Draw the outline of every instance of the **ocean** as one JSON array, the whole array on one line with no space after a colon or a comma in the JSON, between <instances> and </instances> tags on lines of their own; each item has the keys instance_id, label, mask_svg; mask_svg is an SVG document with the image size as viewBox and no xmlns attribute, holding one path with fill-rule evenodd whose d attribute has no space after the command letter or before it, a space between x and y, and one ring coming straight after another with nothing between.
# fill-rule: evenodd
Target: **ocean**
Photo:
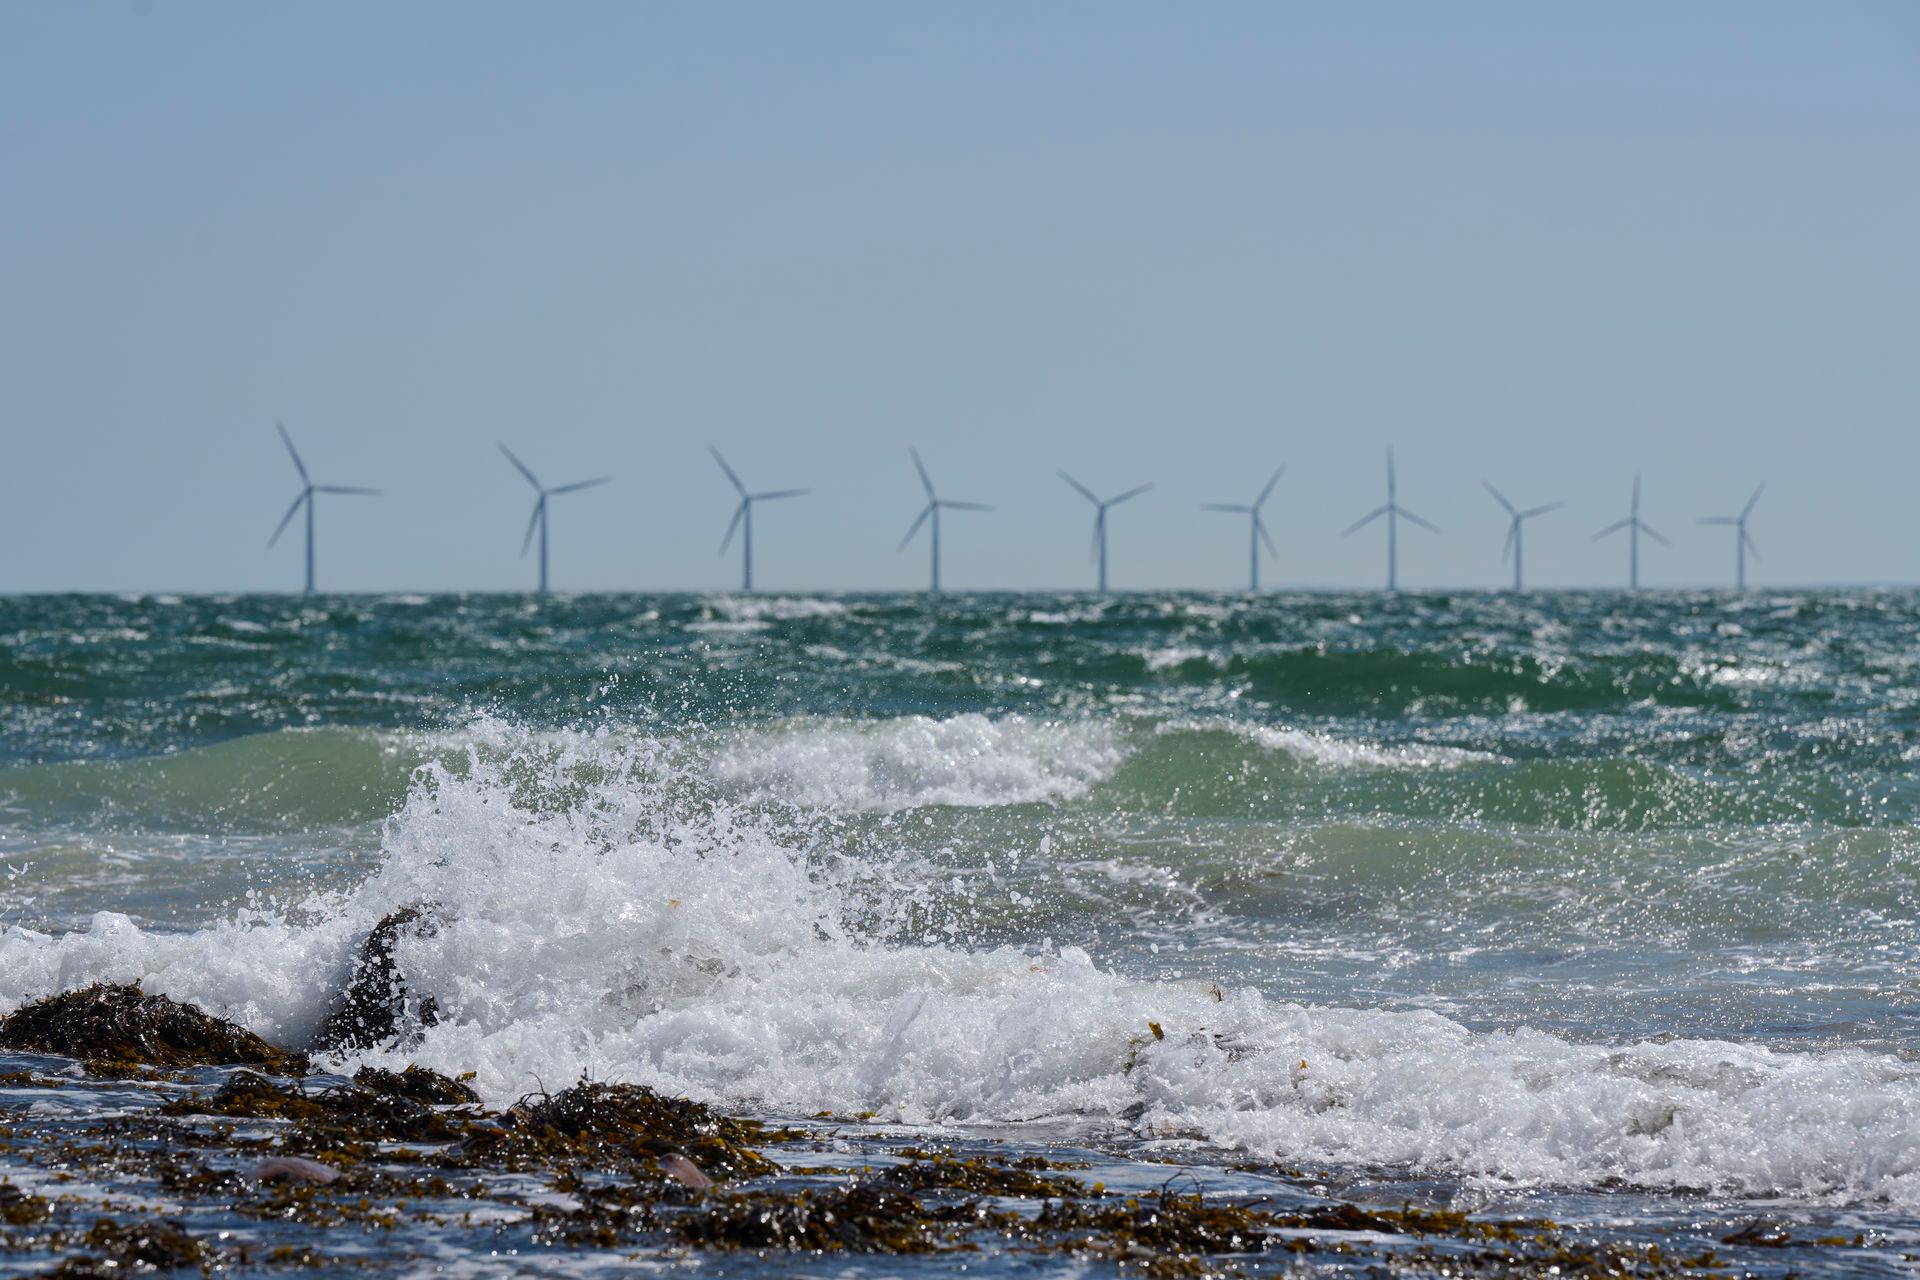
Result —
<instances>
[{"instance_id":1,"label":"ocean","mask_svg":"<svg viewBox=\"0 0 1920 1280\"><path fill-rule=\"evenodd\" d=\"M1080 1153L1110 1184L1155 1187L1180 1170L1220 1194L1339 1194L1550 1219L1596 1237L1712 1246L1753 1274L1906 1275L1920 1237L1920 600L1910 590L1724 593L799 596L53 596L0 598L0 1011L97 981L138 982L294 1047L310 1041L373 925L405 906L428 906L439 927L400 943L399 970L439 1011L415 1040L332 1064L418 1065L465 1076L491 1107L586 1077L645 1085L774 1122L819 1117L840 1135ZM1719 1243L1755 1221L1854 1244L1823 1249ZM890 1264L799 1258L766 1274L890 1274ZM986 1248L970 1269L1037 1275L1032 1255ZM1290 1274L1353 1274L1339 1259L1287 1258ZM481 1249L452 1228L410 1256ZM0 1175L38 1176L19 1148L0 1145ZM75 1088L67 1105L110 1107L119 1094ZM640 1244L606 1265L672 1256ZM9 1109L40 1095L0 1088Z\"/></svg>"}]
</instances>

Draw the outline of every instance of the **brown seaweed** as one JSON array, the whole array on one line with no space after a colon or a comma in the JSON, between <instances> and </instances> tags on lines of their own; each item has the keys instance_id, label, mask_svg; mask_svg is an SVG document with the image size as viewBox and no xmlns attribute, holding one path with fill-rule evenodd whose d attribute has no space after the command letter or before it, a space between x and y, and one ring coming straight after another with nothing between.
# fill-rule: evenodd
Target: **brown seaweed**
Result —
<instances>
[{"instance_id":1,"label":"brown seaweed","mask_svg":"<svg viewBox=\"0 0 1920 1280\"><path fill-rule=\"evenodd\" d=\"M280 1074L305 1074L306 1056L278 1049L244 1028L162 995L147 995L136 985L97 984L30 1003L0 1020L0 1047L59 1055L84 1060L95 1074L118 1073L119 1069L147 1064L171 1067L238 1064L257 1065Z\"/></svg>"}]
</instances>

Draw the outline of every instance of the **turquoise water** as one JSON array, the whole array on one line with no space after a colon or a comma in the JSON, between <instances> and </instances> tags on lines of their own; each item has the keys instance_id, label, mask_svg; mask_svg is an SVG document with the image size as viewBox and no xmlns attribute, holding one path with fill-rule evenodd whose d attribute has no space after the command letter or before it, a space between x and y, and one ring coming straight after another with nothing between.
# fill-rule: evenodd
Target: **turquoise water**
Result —
<instances>
[{"instance_id":1,"label":"turquoise water","mask_svg":"<svg viewBox=\"0 0 1920 1280\"><path fill-rule=\"evenodd\" d=\"M477 1077L494 1100L588 1069L777 1114L871 1111L908 1126L1069 1124L1091 1139L1151 1144L1182 1133L1224 1163L1247 1155L1504 1194L1527 1193L1658 1218L1700 1193L1807 1213L1863 1213L1902 1231L1920 1197L1920 594L1839 592L1726 594L810 597L49 597L0 600L0 1006L97 977L137 978L294 1042L312 1029L355 941L386 909L427 898L455 923L402 958L447 1014L412 1057ZM1149 1019L1173 1032L1132 1068Z\"/></svg>"}]
</instances>

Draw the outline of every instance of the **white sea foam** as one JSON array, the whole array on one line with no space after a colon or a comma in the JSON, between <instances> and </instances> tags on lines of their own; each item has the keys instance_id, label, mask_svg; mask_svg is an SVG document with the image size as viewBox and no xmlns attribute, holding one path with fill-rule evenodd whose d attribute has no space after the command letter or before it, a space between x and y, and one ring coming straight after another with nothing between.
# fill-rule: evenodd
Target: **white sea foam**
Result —
<instances>
[{"instance_id":1,"label":"white sea foam","mask_svg":"<svg viewBox=\"0 0 1920 1280\"><path fill-rule=\"evenodd\" d=\"M1475 1033L1436 1014L1304 1008L1238 989L1217 1001L1204 983L1143 982L1112 973L1077 947L972 949L924 942L925 921L942 904L881 866L834 857L829 826L800 849L759 811L736 809L638 744L584 736L516 754L509 743L475 754L458 774L431 766L384 834L384 866L315 925L244 915L215 930L169 936L104 913L87 930L58 938L15 928L0 934L0 1006L97 979L127 980L231 1014L268 1036L296 1043L316 1025L356 943L382 914L409 903L434 903L438 931L402 941L395 957L408 984L437 1000L444 1019L415 1046L373 1059L469 1071L493 1102L587 1073L785 1113L873 1111L906 1122L994 1122L1071 1117L1092 1128L1203 1137L1292 1162L1383 1163L1504 1181L1714 1187L1734 1193L1920 1204L1920 1066L1862 1052L1786 1053L1710 1040L1589 1046L1530 1031Z\"/></svg>"},{"instance_id":2,"label":"white sea foam","mask_svg":"<svg viewBox=\"0 0 1920 1280\"><path fill-rule=\"evenodd\" d=\"M1110 775L1126 754L1114 727L1098 722L1055 722L965 714L943 719L913 716L878 721L804 720L743 735L720 753L711 766L712 776L732 793L823 809L859 811L892 811L930 805L986 806L1048 802L1079 797Z\"/></svg>"},{"instance_id":3,"label":"white sea foam","mask_svg":"<svg viewBox=\"0 0 1920 1280\"><path fill-rule=\"evenodd\" d=\"M1235 721L1223 723L1229 730L1269 750L1282 752L1306 764L1336 768L1432 769L1498 761L1500 757L1486 752L1435 744L1376 744L1334 737L1295 728L1261 725ZM1162 726L1163 731L1220 727L1221 724L1181 723Z\"/></svg>"},{"instance_id":4,"label":"white sea foam","mask_svg":"<svg viewBox=\"0 0 1920 1280\"><path fill-rule=\"evenodd\" d=\"M710 607L730 621L779 621L840 616L849 612L849 606L843 601L807 597L721 596L711 598Z\"/></svg>"}]
</instances>

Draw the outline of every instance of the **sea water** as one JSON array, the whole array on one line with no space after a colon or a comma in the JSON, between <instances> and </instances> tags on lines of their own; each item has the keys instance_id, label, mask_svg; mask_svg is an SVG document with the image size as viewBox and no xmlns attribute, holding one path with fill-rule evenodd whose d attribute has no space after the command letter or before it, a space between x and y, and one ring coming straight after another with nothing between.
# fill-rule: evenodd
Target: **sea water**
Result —
<instances>
[{"instance_id":1,"label":"sea water","mask_svg":"<svg viewBox=\"0 0 1920 1280\"><path fill-rule=\"evenodd\" d=\"M0 1010L98 980L139 982L295 1046L313 1034L371 926L398 907L430 903L439 927L399 945L400 971L441 1013L417 1045L348 1060L466 1072L491 1104L586 1076L648 1084L758 1116L861 1115L912 1130L1082 1141L1150 1175L1166 1159L1221 1170L1255 1159L1314 1169L1326 1180L1597 1223L1765 1213L1876 1234L1889 1261L1920 1238L1920 594L1868 592L1720 594L719 596L22 597L0 600Z\"/></svg>"}]
</instances>

